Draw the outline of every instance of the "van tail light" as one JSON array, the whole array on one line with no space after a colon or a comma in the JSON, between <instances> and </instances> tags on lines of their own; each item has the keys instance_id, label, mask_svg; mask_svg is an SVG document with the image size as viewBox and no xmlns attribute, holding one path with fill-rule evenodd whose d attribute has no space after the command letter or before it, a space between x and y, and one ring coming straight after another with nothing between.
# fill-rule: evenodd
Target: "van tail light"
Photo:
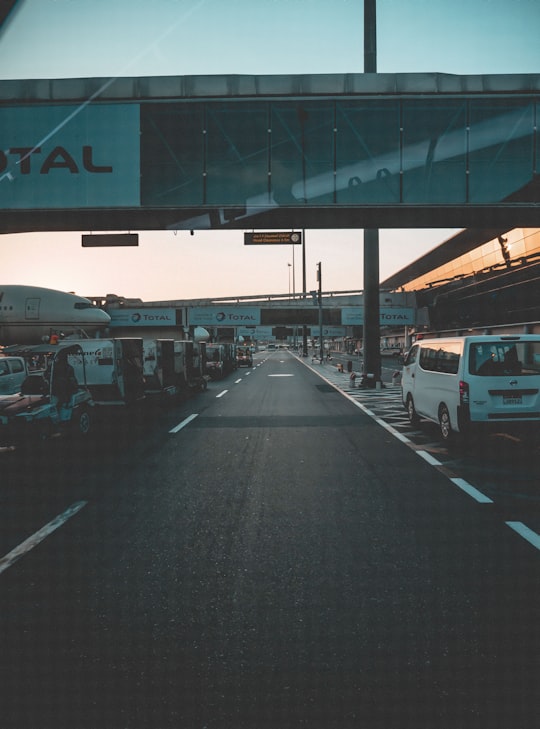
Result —
<instances>
[{"instance_id":1,"label":"van tail light","mask_svg":"<svg viewBox=\"0 0 540 729\"><path fill-rule=\"evenodd\" d=\"M464 381L459 381L459 388L460 404L465 405L469 403L469 384Z\"/></svg>"}]
</instances>

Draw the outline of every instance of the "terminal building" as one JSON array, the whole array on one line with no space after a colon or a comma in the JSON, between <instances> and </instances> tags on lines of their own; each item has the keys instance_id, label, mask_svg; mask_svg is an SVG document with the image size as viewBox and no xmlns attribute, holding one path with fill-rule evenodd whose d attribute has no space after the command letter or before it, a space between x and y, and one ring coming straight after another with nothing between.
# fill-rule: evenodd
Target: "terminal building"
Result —
<instances>
[{"instance_id":1,"label":"terminal building","mask_svg":"<svg viewBox=\"0 0 540 729\"><path fill-rule=\"evenodd\" d=\"M540 333L540 228L513 228L508 230L464 230L382 282L381 289L405 292L416 292L417 311L424 316L417 316L418 327L411 334L434 333L461 334L471 330L476 333L507 332Z\"/></svg>"}]
</instances>

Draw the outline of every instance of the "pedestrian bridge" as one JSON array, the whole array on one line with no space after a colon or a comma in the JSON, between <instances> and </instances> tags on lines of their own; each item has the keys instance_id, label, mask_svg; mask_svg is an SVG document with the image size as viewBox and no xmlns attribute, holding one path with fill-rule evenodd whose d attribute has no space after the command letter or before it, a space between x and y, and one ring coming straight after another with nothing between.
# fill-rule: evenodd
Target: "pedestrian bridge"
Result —
<instances>
[{"instance_id":1,"label":"pedestrian bridge","mask_svg":"<svg viewBox=\"0 0 540 729\"><path fill-rule=\"evenodd\" d=\"M419 74L343 74L321 75L160 77L0 81L0 232L37 230L238 229L441 227L507 227L540 225L538 161L540 157L540 75L462 76L423 72Z\"/></svg>"}]
</instances>

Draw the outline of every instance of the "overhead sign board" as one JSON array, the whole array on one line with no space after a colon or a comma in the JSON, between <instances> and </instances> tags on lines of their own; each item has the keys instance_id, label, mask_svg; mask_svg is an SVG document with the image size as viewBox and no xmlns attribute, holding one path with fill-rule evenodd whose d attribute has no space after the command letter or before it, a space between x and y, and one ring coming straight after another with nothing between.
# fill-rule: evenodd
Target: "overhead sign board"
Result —
<instances>
[{"instance_id":1,"label":"overhead sign board","mask_svg":"<svg viewBox=\"0 0 540 729\"><path fill-rule=\"evenodd\" d=\"M112 234L82 234L82 247L103 247L126 246L138 246L139 238L137 233L129 233L121 234L114 233Z\"/></svg>"},{"instance_id":2,"label":"overhead sign board","mask_svg":"<svg viewBox=\"0 0 540 729\"><path fill-rule=\"evenodd\" d=\"M346 328L343 326L323 326L322 330L323 334L323 337L344 337L346 334ZM320 328L317 326L310 326L311 336L315 337L319 337Z\"/></svg>"},{"instance_id":3,"label":"overhead sign board","mask_svg":"<svg viewBox=\"0 0 540 729\"><path fill-rule=\"evenodd\" d=\"M107 312L111 315L110 327L163 327L178 326L182 325L182 310L170 308L143 308L133 309L111 309Z\"/></svg>"},{"instance_id":4,"label":"overhead sign board","mask_svg":"<svg viewBox=\"0 0 540 729\"><path fill-rule=\"evenodd\" d=\"M274 231L262 232L258 232L244 233L244 245L298 245L302 243L302 236L301 232L290 231L286 232L280 231Z\"/></svg>"},{"instance_id":5,"label":"overhead sign board","mask_svg":"<svg viewBox=\"0 0 540 729\"><path fill-rule=\"evenodd\" d=\"M204 306L202 307L191 307L189 310L189 325L216 326L220 326L224 327L229 326L234 327L260 324L260 309L256 307L222 306L224 307L212 306Z\"/></svg>"},{"instance_id":6,"label":"overhead sign board","mask_svg":"<svg viewBox=\"0 0 540 729\"><path fill-rule=\"evenodd\" d=\"M237 327L237 335L246 337L247 335L253 339L268 339L272 338L272 326L246 326L242 327Z\"/></svg>"},{"instance_id":7,"label":"overhead sign board","mask_svg":"<svg viewBox=\"0 0 540 729\"><path fill-rule=\"evenodd\" d=\"M415 309L412 307L380 307L379 320L380 326L384 326L415 325ZM354 306L352 307L345 307L341 309L342 325L364 325L364 306Z\"/></svg>"}]
</instances>

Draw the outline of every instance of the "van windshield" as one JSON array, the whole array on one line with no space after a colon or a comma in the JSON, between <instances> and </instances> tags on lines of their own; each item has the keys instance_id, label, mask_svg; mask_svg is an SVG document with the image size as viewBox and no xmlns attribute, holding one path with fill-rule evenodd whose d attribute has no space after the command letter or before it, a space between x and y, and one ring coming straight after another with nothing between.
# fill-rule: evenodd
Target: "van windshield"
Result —
<instances>
[{"instance_id":1,"label":"van windshield","mask_svg":"<svg viewBox=\"0 0 540 729\"><path fill-rule=\"evenodd\" d=\"M486 343L471 343L470 347L469 374L484 376L503 375L540 375L540 340L536 341L501 341Z\"/></svg>"}]
</instances>

